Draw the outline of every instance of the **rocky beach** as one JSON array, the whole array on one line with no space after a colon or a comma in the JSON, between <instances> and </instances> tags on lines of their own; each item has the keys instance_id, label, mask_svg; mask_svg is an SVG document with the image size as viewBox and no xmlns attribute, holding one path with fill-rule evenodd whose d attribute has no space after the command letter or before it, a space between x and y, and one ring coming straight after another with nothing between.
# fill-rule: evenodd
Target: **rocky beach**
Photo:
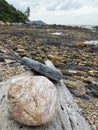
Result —
<instances>
[{"instance_id":1,"label":"rocky beach","mask_svg":"<svg viewBox=\"0 0 98 130\"><path fill-rule=\"evenodd\" d=\"M24 67L21 63L21 58L25 57L25 56L41 62L44 63L47 59L51 60L56 67L62 71L64 78L63 76L63 81L70 91L74 99L81 109L81 113L86 119L90 125L92 130L97 130L98 128L98 41L97 43L98 37L98 27L90 28L81 27L75 26L74 27L70 26L50 25L38 25L14 24L10 24L6 24L0 25L0 82L3 82L14 76L19 74L23 72L29 68L24 68ZM92 44L88 44L87 41L93 41Z\"/></svg>"}]
</instances>

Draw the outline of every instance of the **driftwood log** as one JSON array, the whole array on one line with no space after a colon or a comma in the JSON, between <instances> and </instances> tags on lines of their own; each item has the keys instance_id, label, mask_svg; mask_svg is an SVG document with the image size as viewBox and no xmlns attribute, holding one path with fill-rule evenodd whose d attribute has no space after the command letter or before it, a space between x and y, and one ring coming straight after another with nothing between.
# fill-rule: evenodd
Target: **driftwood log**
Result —
<instances>
[{"instance_id":1,"label":"driftwood log","mask_svg":"<svg viewBox=\"0 0 98 130\"><path fill-rule=\"evenodd\" d=\"M54 83L54 84L58 91L59 95L59 107L57 115L54 121L48 123L44 125L35 127L31 127L25 126L13 120L10 116L8 111L7 98L7 94L9 86L9 84L10 80L7 81L0 84L0 130L91 130L89 125L86 121L84 117L81 115L81 111L80 110L76 103L74 101L69 91L65 85L64 84L62 80L58 81L60 82ZM30 71L27 71L22 74L17 76L20 77L24 75L30 75L34 76L32 75L36 74ZM51 62L47 60L46 65L52 67L50 68L55 69Z\"/></svg>"}]
</instances>

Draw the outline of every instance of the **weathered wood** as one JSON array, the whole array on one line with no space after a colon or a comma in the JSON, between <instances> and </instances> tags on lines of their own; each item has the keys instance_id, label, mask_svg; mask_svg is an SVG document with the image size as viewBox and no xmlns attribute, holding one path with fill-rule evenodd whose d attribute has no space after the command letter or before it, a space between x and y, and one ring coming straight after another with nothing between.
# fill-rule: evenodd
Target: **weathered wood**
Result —
<instances>
[{"instance_id":1,"label":"weathered wood","mask_svg":"<svg viewBox=\"0 0 98 130\"><path fill-rule=\"evenodd\" d=\"M10 118L10 116L8 112L7 97L7 93L9 86L10 79L9 81L0 84L0 129L3 130L91 130L89 125L81 114L81 112L79 108L75 102L74 101L69 91L64 84L62 80L59 82L54 84L56 87L58 91L59 96L58 111L56 118L54 119L55 120L44 125L35 127L29 127L22 125ZM26 76L35 75L30 71L28 71L18 76L19 77L26 75ZM46 62L47 66L49 66L55 69L50 61Z\"/></svg>"},{"instance_id":2,"label":"weathered wood","mask_svg":"<svg viewBox=\"0 0 98 130\"><path fill-rule=\"evenodd\" d=\"M45 65L40 62L34 60L26 57L22 58L22 63L35 71L38 72L43 75L55 81L58 81L62 79L63 77L63 76L60 70L51 68L51 67Z\"/></svg>"}]
</instances>

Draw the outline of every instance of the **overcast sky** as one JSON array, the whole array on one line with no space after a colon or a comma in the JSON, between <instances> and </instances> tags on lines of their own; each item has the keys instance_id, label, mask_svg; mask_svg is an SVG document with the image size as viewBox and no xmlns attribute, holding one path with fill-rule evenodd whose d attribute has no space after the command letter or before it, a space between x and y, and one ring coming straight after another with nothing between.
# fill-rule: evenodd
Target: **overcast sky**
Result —
<instances>
[{"instance_id":1,"label":"overcast sky","mask_svg":"<svg viewBox=\"0 0 98 130\"><path fill-rule=\"evenodd\" d=\"M65 24L63 25L69 24L73 24L78 25L76 24L89 25L98 25L98 0L6 0L7 2L11 4L18 9L24 12L28 6L29 8L30 6L30 15L29 19L33 21L34 20L42 20L47 23L50 24Z\"/></svg>"}]
</instances>

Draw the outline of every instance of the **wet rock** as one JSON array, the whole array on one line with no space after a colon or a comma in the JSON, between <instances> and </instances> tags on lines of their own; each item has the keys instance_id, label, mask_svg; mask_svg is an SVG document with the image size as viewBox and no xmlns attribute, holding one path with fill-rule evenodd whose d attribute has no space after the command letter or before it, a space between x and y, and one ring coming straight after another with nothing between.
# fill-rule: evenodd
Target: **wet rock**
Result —
<instances>
[{"instance_id":1,"label":"wet rock","mask_svg":"<svg viewBox=\"0 0 98 130\"><path fill-rule=\"evenodd\" d=\"M90 69L88 67L80 66L72 66L72 69L82 71L89 71Z\"/></svg>"},{"instance_id":2,"label":"wet rock","mask_svg":"<svg viewBox=\"0 0 98 130\"><path fill-rule=\"evenodd\" d=\"M92 99L92 96L91 96L87 94L83 94L85 95L80 95L82 96L80 97L88 100Z\"/></svg>"},{"instance_id":3,"label":"wet rock","mask_svg":"<svg viewBox=\"0 0 98 130\"><path fill-rule=\"evenodd\" d=\"M72 73L67 71L68 70L62 70L63 75L70 76L72 76Z\"/></svg>"},{"instance_id":4,"label":"wet rock","mask_svg":"<svg viewBox=\"0 0 98 130\"><path fill-rule=\"evenodd\" d=\"M5 59L2 57L0 57L0 62L5 62Z\"/></svg>"},{"instance_id":5,"label":"wet rock","mask_svg":"<svg viewBox=\"0 0 98 130\"><path fill-rule=\"evenodd\" d=\"M98 91L93 90L92 92L93 96L97 97L98 99Z\"/></svg>"},{"instance_id":6,"label":"wet rock","mask_svg":"<svg viewBox=\"0 0 98 130\"><path fill-rule=\"evenodd\" d=\"M90 84L89 84L84 87L86 87L91 90L95 90L98 91L98 85L96 84L92 84L94 83Z\"/></svg>"},{"instance_id":7,"label":"wet rock","mask_svg":"<svg viewBox=\"0 0 98 130\"><path fill-rule=\"evenodd\" d=\"M76 97L88 100L92 99L92 97L90 95L86 94L81 95L81 94L76 91L72 89L70 89L70 92Z\"/></svg>"},{"instance_id":8,"label":"wet rock","mask_svg":"<svg viewBox=\"0 0 98 130\"><path fill-rule=\"evenodd\" d=\"M93 83L89 80L84 80L83 82L88 84L92 84Z\"/></svg>"},{"instance_id":9,"label":"wet rock","mask_svg":"<svg viewBox=\"0 0 98 130\"><path fill-rule=\"evenodd\" d=\"M96 84L92 84L94 83L90 84L86 85L86 86L89 90L87 93L92 96L98 97L98 85Z\"/></svg>"},{"instance_id":10,"label":"wet rock","mask_svg":"<svg viewBox=\"0 0 98 130\"><path fill-rule=\"evenodd\" d=\"M83 74L79 72L77 72L76 75L79 76L83 76Z\"/></svg>"},{"instance_id":11,"label":"wet rock","mask_svg":"<svg viewBox=\"0 0 98 130\"><path fill-rule=\"evenodd\" d=\"M98 64L96 64L96 67L98 67Z\"/></svg>"},{"instance_id":12,"label":"wet rock","mask_svg":"<svg viewBox=\"0 0 98 130\"><path fill-rule=\"evenodd\" d=\"M74 90L72 89L70 89L70 92L76 97L81 97L81 94L80 94Z\"/></svg>"},{"instance_id":13,"label":"wet rock","mask_svg":"<svg viewBox=\"0 0 98 130\"><path fill-rule=\"evenodd\" d=\"M88 92L87 93L87 94L93 97L93 96L97 98L98 98L98 91L93 90Z\"/></svg>"}]
</instances>

